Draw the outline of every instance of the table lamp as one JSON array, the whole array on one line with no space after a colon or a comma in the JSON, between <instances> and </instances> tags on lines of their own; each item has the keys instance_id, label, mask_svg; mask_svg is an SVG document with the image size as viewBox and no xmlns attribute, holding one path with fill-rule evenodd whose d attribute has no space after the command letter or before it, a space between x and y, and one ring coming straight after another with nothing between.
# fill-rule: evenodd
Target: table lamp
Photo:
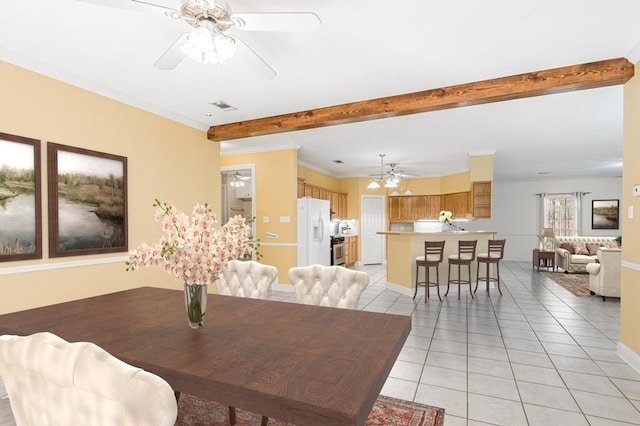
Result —
<instances>
[{"instance_id":1,"label":"table lamp","mask_svg":"<svg viewBox=\"0 0 640 426\"><path fill-rule=\"evenodd\" d=\"M553 242L552 238L555 236L553 228L543 228L539 235L539 250L544 251L553 251Z\"/></svg>"}]
</instances>

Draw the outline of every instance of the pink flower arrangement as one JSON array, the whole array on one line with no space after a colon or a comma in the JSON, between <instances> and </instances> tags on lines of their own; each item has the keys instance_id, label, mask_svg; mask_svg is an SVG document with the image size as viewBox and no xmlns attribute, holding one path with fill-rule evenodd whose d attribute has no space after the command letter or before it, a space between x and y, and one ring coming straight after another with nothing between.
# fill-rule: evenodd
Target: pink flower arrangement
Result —
<instances>
[{"instance_id":1,"label":"pink flower arrangement","mask_svg":"<svg viewBox=\"0 0 640 426\"><path fill-rule=\"evenodd\" d=\"M208 204L195 204L191 218L174 207L156 199L153 205L155 209L155 220L162 222L163 235L157 243L150 245L144 243L129 252L129 259L126 263L127 271L133 271L142 266L154 266L162 269L187 285L214 283L218 279L222 269L229 260L241 258L257 249L258 243L253 238L249 221L239 215L234 216L224 225L216 229L217 220Z\"/></svg>"}]
</instances>

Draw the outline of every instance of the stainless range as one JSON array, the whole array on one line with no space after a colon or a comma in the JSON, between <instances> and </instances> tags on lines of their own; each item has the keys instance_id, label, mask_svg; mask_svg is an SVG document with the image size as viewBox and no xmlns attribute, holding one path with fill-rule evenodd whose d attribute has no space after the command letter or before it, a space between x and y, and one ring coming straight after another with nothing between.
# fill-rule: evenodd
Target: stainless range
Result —
<instances>
[{"instance_id":1,"label":"stainless range","mask_svg":"<svg viewBox=\"0 0 640 426\"><path fill-rule=\"evenodd\" d=\"M331 236L331 265L340 265L345 266L345 246L344 242L345 238L341 236Z\"/></svg>"}]
</instances>

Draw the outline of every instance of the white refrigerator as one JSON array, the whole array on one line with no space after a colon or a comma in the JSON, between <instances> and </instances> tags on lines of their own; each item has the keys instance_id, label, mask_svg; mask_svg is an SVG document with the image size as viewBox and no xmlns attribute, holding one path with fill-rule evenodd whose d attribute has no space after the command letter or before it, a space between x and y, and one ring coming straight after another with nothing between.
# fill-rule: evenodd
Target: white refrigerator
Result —
<instances>
[{"instance_id":1,"label":"white refrigerator","mask_svg":"<svg viewBox=\"0 0 640 426\"><path fill-rule=\"evenodd\" d=\"M330 265L330 204L328 200L324 200L307 197L297 199L297 266L304 266L316 264L325 265Z\"/></svg>"}]
</instances>

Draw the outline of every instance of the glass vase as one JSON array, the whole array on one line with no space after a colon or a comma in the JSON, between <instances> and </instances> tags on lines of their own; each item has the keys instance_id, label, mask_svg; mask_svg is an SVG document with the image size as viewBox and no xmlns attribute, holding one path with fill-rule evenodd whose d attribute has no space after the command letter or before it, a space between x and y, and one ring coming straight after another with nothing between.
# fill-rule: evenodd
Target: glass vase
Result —
<instances>
[{"instance_id":1,"label":"glass vase","mask_svg":"<svg viewBox=\"0 0 640 426\"><path fill-rule=\"evenodd\" d=\"M204 316L206 312L207 296L207 292L208 284L195 284L189 285L184 283L185 305L189 326L194 329L199 328L203 326Z\"/></svg>"}]
</instances>

